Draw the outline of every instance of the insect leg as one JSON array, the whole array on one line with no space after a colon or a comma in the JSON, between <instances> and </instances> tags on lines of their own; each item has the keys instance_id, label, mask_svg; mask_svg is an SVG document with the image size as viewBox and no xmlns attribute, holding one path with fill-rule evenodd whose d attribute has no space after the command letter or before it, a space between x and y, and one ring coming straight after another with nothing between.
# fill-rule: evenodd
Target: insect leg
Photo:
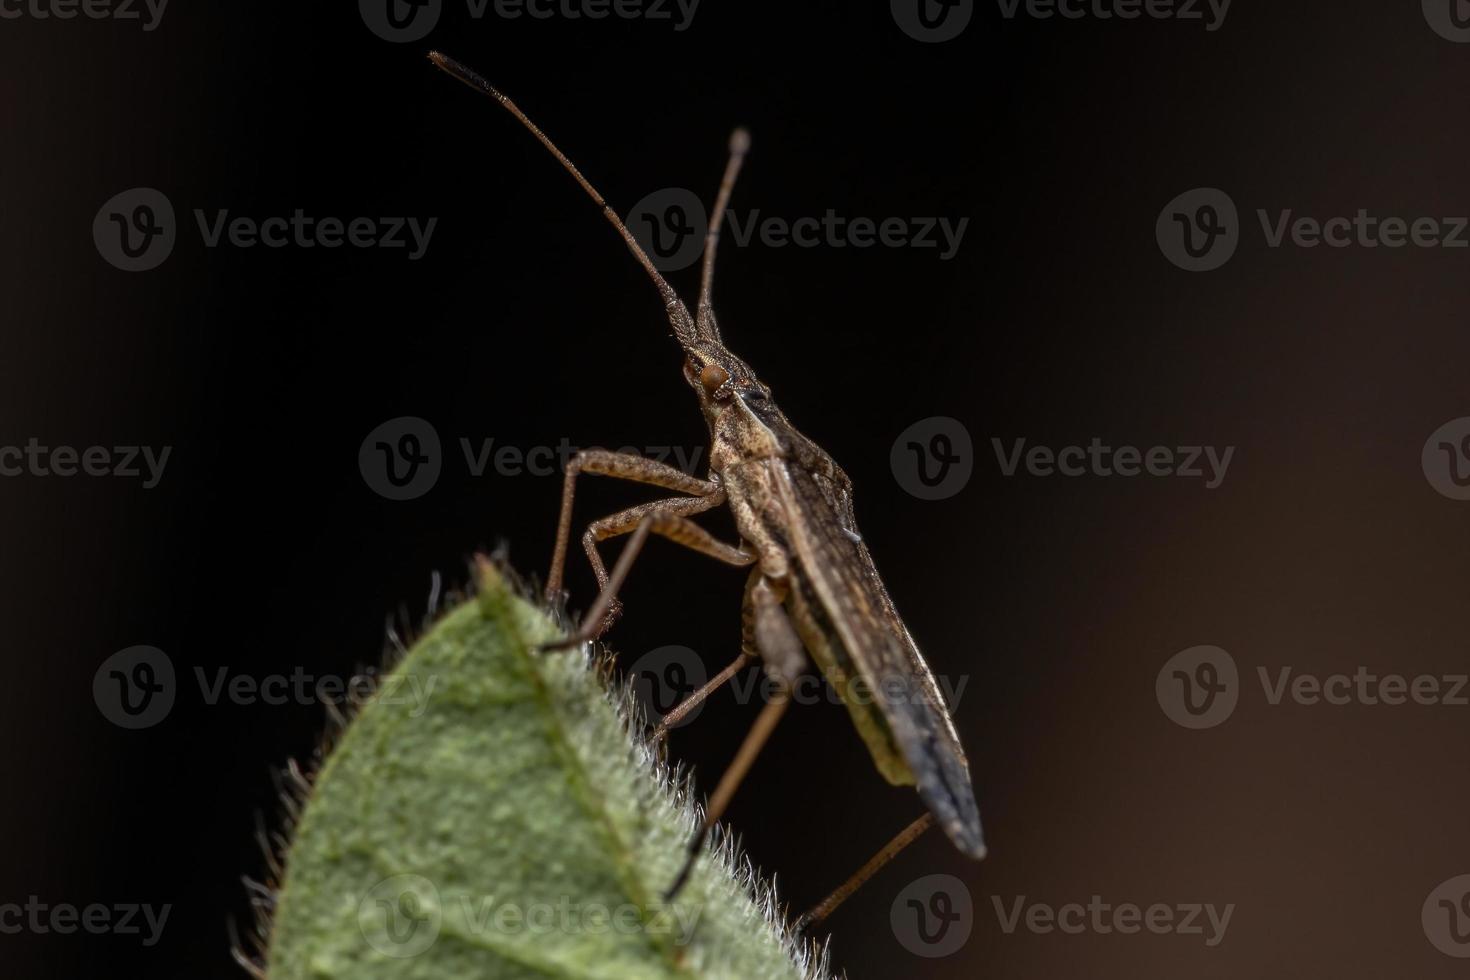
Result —
<instances>
[{"instance_id":1,"label":"insect leg","mask_svg":"<svg viewBox=\"0 0 1470 980\"><path fill-rule=\"evenodd\" d=\"M687 882L710 829L717 822L790 703L791 693L789 685L779 684L770 701L757 717L731 764L722 776L708 804L703 822L688 846L684 863L678 875L665 896L665 900L670 901L679 893Z\"/></svg>"},{"instance_id":2,"label":"insect leg","mask_svg":"<svg viewBox=\"0 0 1470 980\"><path fill-rule=\"evenodd\" d=\"M579 451L567 464L554 552L545 590L548 599L556 598L562 587L566 557L570 536L574 490L577 475L583 472L645 483L697 497L708 497L720 490L720 484L692 476L674 467L640 456L597 449Z\"/></svg>"},{"instance_id":3,"label":"insect leg","mask_svg":"<svg viewBox=\"0 0 1470 980\"><path fill-rule=\"evenodd\" d=\"M686 515L705 511L723 502L725 492L718 488L714 493L698 498L675 498L639 505L591 523L583 537L583 542L601 590L578 630L566 639L547 645L547 649L564 647L594 639L608 628L620 612L617 593L649 533L654 533L706 555L735 566L751 565L755 558L738 547L719 541L703 528L689 520ZM597 541L629 533L633 535L620 554L611 574L606 571L597 549Z\"/></svg>"},{"instance_id":4,"label":"insect leg","mask_svg":"<svg viewBox=\"0 0 1470 980\"><path fill-rule=\"evenodd\" d=\"M743 609L742 650L736 659L702 687L691 694L667 713L656 728L652 736L655 742L663 740L673 726L760 654L756 641L756 604L752 599L752 594L764 577L761 569L755 568L747 580Z\"/></svg>"},{"instance_id":5,"label":"insect leg","mask_svg":"<svg viewBox=\"0 0 1470 980\"><path fill-rule=\"evenodd\" d=\"M932 812L927 812L915 820L891 840L839 887L814 907L798 918L793 927L793 933L800 934L808 928L821 922L887 863L936 823Z\"/></svg>"},{"instance_id":6,"label":"insect leg","mask_svg":"<svg viewBox=\"0 0 1470 980\"><path fill-rule=\"evenodd\" d=\"M744 778L790 703L792 687L806 663L806 657L795 629L781 604L783 588L757 570L747 587L747 620L752 623L753 641L776 685L772 698L757 717L731 764L722 776L708 804L703 823L688 847L684 864L665 898L671 900L686 883L710 829L720 819Z\"/></svg>"},{"instance_id":7,"label":"insect leg","mask_svg":"<svg viewBox=\"0 0 1470 980\"><path fill-rule=\"evenodd\" d=\"M667 737L669 729L678 724L688 713L696 708L714 692L726 683L737 673L752 661L754 655L743 650L735 659L704 685L676 705L665 714L655 728L651 738L657 743Z\"/></svg>"}]
</instances>

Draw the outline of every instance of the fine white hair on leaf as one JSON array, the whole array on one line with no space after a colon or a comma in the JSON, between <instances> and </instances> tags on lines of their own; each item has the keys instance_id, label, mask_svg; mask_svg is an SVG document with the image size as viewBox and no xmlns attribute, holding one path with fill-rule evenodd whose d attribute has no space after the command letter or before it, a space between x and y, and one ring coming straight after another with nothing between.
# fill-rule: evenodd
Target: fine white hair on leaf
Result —
<instances>
[{"instance_id":1,"label":"fine white hair on leaf","mask_svg":"<svg viewBox=\"0 0 1470 980\"><path fill-rule=\"evenodd\" d=\"M642 874L652 901L673 878L661 878L702 823L704 811L689 768L666 757L666 749L653 740L645 710L630 679L619 676L611 650L592 642L556 655L537 654L528 662L560 734L595 793L609 793L609 821L633 836L623 846L652 862ZM681 964L695 977L729 977L746 944L762 933L774 939L769 949L786 960L780 974L808 980L833 980L827 943L814 943L793 933L774 878L765 877L742 850L738 835L717 824L704 844L698 872L678 904L702 910L690 924L690 944L678 946ZM266 866L262 881L245 880L255 926L242 937L231 927L232 952L238 964L252 977L267 978L275 916L291 864L290 849L325 765L361 714L375 705L372 694L360 701L324 702L325 728L317 748L303 761L291 760L273 775L280 801L273 831L261 819L255 835ZM477 558L465 587L443 592L437 575L432 582L424 617L415 627L405 613L389 620L385 628L384 669L360 669L356 679L380 693L390 665L407 671L422 643L432 644L434 632L473 601L494 607L507 641L532 649L535 636L571 627L564 605L548 603L509 568L502 550L489 559ZM482 581L496 583L490 593L481 592Z\"/></svg>"}]
</instances>

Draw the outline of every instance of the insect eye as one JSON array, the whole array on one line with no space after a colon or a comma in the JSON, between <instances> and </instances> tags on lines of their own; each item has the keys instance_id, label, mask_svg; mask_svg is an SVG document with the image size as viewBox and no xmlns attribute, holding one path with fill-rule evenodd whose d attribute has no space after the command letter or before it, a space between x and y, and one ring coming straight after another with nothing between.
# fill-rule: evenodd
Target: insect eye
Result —
<instances>
[{"instance_id":1,"label":"insect eye","mask_svg":"<svg viewBox=\"0 0 1470 980\"><path fill-rule=\"evenodd\" d=\"M729 374L724 368L717 364L712 363L707 365L701 370L699 375L700 381L706 392L712 395L729 379Z\"/></svg>"}]
</instances>

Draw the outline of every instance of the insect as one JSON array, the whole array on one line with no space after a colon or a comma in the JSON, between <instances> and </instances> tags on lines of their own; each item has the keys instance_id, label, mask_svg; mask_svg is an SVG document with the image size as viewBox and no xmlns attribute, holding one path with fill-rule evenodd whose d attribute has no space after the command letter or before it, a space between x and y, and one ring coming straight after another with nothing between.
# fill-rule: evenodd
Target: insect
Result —
<instances>
[{"instance_id":1,"label":"insect","mask_svg":"<svg viewBox=\"0 0 1470 980\"><path fill-rule=\"evenodd\" d=\"M709 475L704 480L643 456L596 450L581 451L567 465L555 546L546 588L549 598L560 595L570 536L575 485L579 474L596 474L653 485L681 495L636 506L591 523L581 540L601 590L579 627L559 647L600 637L621 612L617 594L648 534L657 534L730 565L751 568L745 589L741 653L736 660L666 716L659 733L755 659L762 661L776 688L711 797L704 822L670 895L681 887L708 833L789 703L792 688L811 657L842 698L881 775L895 785L914 785L929 811L960 851L977 859L986 853L966 757L930 670L891 601L855 522L851 481L826 452L792 426L750 366L725 347L712 306L712 274L721 224L750 140L744 129L736 130L705 238L700 290L693 316L613 209L542 131L511 101L474 71L435 51L428 56L438 68L500 103L548 149L602 210L661 294L674 337L684 352L683 377L697 398L710 432ZM737 546L718 540L690 518L721 506L730 507L741 540ZM630 534L611 572L605 568L597 543Z\"/></svg>"}]
</instances>

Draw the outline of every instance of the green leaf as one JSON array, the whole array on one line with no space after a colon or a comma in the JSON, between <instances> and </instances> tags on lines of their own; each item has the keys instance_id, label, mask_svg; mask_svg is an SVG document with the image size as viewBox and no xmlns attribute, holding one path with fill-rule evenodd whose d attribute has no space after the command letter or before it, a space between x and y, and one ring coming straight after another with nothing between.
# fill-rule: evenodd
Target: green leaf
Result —
<instances>
[{"instance_id":1,"label":"green leaf","mask_svg":"<svg viewBox=\"0 0 1470 980\"><path fill-rule=\"evenodd\" d=\"M538 653L536 646L562 633L544 610L523 598L493 565L479 562L479 595L455 607L415 644L343 734L303 799L276 905L267 958L271 980L507 978L815 978L828 976L824 960L790 937L769 886L759 880L729 840L707 846L688 885L673 904L662 901L700 817L684 781L660 764L626 687L610 687L610 668L584 649Z\"/></svg>"}]
</instances>

